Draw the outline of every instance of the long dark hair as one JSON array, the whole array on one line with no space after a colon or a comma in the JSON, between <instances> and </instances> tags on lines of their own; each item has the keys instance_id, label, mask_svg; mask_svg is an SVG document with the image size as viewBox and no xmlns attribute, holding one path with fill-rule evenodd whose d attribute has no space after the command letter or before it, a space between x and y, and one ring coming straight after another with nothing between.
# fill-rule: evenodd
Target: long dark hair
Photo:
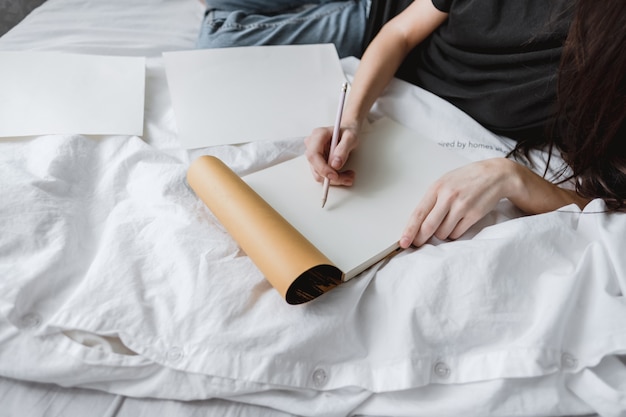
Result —
<instances>
[{"instance_id":1,"label":"long dark hair","mask_svg":"<svg viewBox=\"0 0 626 417\"><path fill-rule=\"evenodd\" d=\"M558 75L556 113L548 145L559 149L564 160L571 169L578 194L586 198L603 198L610 210L626 210L626 0L577 0L575 12L563 50ZM528 144L520 143L517 151L528 152Z\"/></svg>"}]
</instances>

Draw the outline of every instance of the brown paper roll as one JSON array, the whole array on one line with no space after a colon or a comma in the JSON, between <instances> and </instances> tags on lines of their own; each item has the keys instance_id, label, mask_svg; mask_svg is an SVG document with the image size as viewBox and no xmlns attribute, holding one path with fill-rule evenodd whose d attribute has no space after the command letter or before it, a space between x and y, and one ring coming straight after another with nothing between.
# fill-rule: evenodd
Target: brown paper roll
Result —
<instances>
[{"instance_id":1,"label":"brown paper roll","mask_svg":"<svg viewBox=\"0 0 626 417\"><path fill-rule=\"evenodd\" d=\"M192 163L187 174L187 181L192 188L274 287L289 304L299 304L315 298L333 288L341 283L343 274L338 268L265 201L247 184L218 158L211 156L201 156Z\"/></svg>"}]
</instances>

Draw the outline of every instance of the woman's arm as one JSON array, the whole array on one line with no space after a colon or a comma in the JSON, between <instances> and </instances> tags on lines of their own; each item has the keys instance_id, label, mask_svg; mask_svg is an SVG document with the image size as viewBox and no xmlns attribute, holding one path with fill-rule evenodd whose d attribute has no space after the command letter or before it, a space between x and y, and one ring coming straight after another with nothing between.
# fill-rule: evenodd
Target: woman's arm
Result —
<instances>
[{"instance_id":1,"label":"woman's arm","mask_svg":"<svg viewBox=\"0 0 626 417\"><path fill-rule=\"evenodd\" d=\"M333 128L318 128L305 140L307 157L316 180L321 181L327 177L334 184L351 185L354 173L350 172L342 173L338 172L348 159L349 153L358 145L358 136L361 126L374 102L382 93L409 52L446 20L447 14L436 9L430 0L415 0L408 8L387 23L383 27L367 48L361 60L353 81L342 119L342 130L340 140L329 165L326 159Z\"/></svg>"},{"instance_id":2,"label":"woman's arm","mask_svg":"<svg viewBox=\"0 0 626 417\"><path fill-rule=\"evenodd\" d=\"M590 201L579 196L572 190L567 190L551 183L517 162L504 158L496 158L473 163L448 173L432 185L412 214L400 240L400 246L406 248L411 245L420 246L433 236L441 240L458 238L474 224L491 211L502 198L506 198L525 213L534 214L548 212L575 202L581 209Z\"/></svg>"}]
</instances>

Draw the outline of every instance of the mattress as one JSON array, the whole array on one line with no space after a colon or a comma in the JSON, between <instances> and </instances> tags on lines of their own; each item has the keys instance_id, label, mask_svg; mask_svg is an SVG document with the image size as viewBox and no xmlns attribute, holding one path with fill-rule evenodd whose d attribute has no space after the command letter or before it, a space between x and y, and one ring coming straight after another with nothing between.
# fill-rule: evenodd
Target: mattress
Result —
<instances>
[{"instance_id":1,"label":"mattress","mask_svg":"<svg viewBox=\"0 0 626 417\"><path fill-rule=\"evenodd\" d=\"M571 205L543 215L526 216L505 200L461 239L445 242L434 239L421 248L406 250L314 301L300 306L287 305L184 182L189 163L200 155L216 155L242 176L303 154L303 138L287 138L189 150L180 146L161 53L193 49L205 7L196 0L147 0L95 2L84 0L48 0L0 39L0 51L48 51L147 58L143 135L45 135L0 139L1 219L0 265L0 415L166 415L345 416L505 416L626 415L626 303L623 296L626 285L626 215L606 213L603 201L593 201L583 210ZM386 116L473 160L505 156L515 142L489 132L447 102L403 81L394 80L372 109L371 120ZM537 172L557 173L561 161L538 150L531 155ZM353 76L359 60L348 57L341 62L348 79Z\"/></svg>"}]
</instances>

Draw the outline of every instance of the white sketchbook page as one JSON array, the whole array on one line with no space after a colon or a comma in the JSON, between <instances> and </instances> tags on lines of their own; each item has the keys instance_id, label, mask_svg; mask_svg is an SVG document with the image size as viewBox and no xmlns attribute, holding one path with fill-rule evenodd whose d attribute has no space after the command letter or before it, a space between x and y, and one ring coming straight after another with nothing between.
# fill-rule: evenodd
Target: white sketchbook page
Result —
<instances>
[{"instance_id":1,"label":"white sketchbook page","mask_svg":"<svg viewBox=\"0 0 626 417\"><path fill-rule=\"evenodd\" d=\"M346 274L346 280L351 278L398 248L398 241L411 213L429 186L446 172L467 164L468 160L454 152L446 149L389 119L383 118L372 124L371 129L363 135L359 147L351 156L349 167L356 171L356 179L353 187L331 187L325 207L321 209L322 185L314 181L306 159L302 156L244 177L244 180L339 268Z\"/></svg>"},{"instance_id":2,"label":"white sketchbook page","mask_svg":"<svg viewBox=\"0 0 626 417\"><path fill-rule=\"evenodd\" d=\"M259 46L172 52L164 53L166 72L180 139L182 146L188 149L224 144L231 144L263 140L273 140L307 136L316 127L333 124L342 83L346 81L335 47L331 44Z\"/></svg>"},{"instance_id":3,"label":"white sketchbook page","mask_svg":"<svg viewBox=\"0 0 626 417\"><path fill-rule=\"evenodd\" d=\"M84 55L52 52L0 52L0 91L2 95L0 102L0 137L54 134L104 134L143 135L145 76L145 58Z\"/></svg>"}]
</instances>

